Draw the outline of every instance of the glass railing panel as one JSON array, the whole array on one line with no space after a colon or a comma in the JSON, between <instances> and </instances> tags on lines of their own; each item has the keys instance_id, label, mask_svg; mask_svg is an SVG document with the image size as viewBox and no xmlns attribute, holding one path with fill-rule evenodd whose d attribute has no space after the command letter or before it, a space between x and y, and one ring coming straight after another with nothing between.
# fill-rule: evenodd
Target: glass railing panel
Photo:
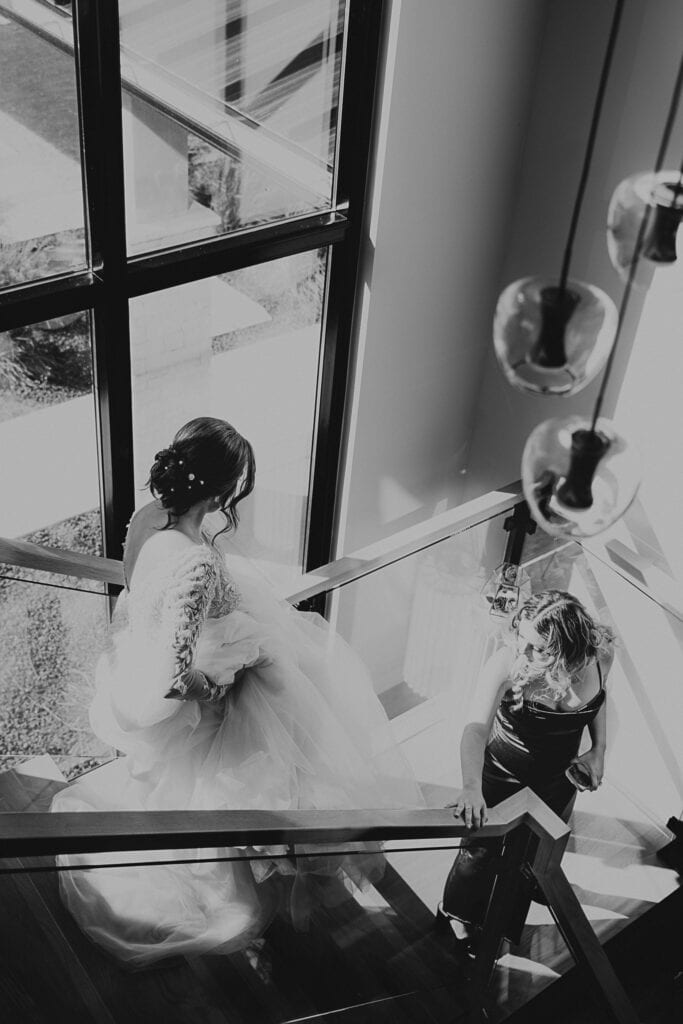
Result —
<instances>
[{"instance_id":1,"label":"glass railing panel","mask_svg":"<svg viewBox=\"0 0 683 1024\"><path fill-rule=\"evenodd\" d=\"M94 1019L107 1019L188 1021L200 1017L276 1024L356 1008L374 1021L419 1020L426 1008L451 1022L467 1009L468 989L464 971L453 959L447 938L435 931L433 914L403 879L438 877L454 852L443 843L417 849L398 842L390 844L403 852L356 852L350 845L310 846L302 856L291 849L279 860L252 851L231 849L125 854L98 854L99 862L123 866L73 870L49 857L0 860L0 932L6 952L4 966L8 1019L35 1019ZM35 963L41 963L41 985L35 984ZM186 853L199 859L189 864L180 863ZM164 955L148 963L143 958Z\"/></svg>"},{"instance_id":2,"label":"glass railing panel","mask_svg":"<svg viewBox=\"0 0 683 1024\"><path fill-rule=\"evenodd\" d=\"M606 782L615 790L614 799L620 798L637 810L636 819L650 835L656 848L666 842L667 834L661 827L672 816L678 817L683 806L683 748L680 723L683 719L683 610L666 607L641 590L638 579L630 580L601 558L585 549L575 563L582 577L608 609L618 638L617 651L610 692L613 724L607 763Z\"/></svg>"},{"instance_id":3,"label":"glass railing panel","mask_svg":"<svg viewBox=\"0 0 683 1024\"><path fill-rule=\"evenodd\" d=\"M138 1022L158 1017L179 1022L196 1017L278 1023L349 1011L371 1021L429 1020L464 1022L474 1002L484 1005L488 1020L502 1022L572 967L573 962L547 909L536 908L537 928L526 926L519 946L504 944L483 998L472 986L473 960L456 948L450 927L436 926L431 908L440 880L460 847L457 840L395 840L380 845L334 842L272 847L223 847L0 858L0 932L5 950L6 1013L18 1020L29 1006L34 1019L63 1019L57 1012L68 1005L72 1015ZM638 978L621 977L627 999L643 998L643 987ZM673 973L669 962L657 977L670 987ZM41 986L35 986L34 962L41 963Z\"/></svg>"},{"instance_id":4,"label":"glass railing panel","mask_svg":"<svg viewBox=\"0 0 683 1024\"><path fill-rule=\"evenodd\" d=\"M332 624L367 664L378 696L406 749L415 748L413 765L421 781L459 785L460 772L457 746L448 735L449 723L462 723L483 660L496 648L501 632L501 618L490 614L490 606L482 593L503 558L506 536L502 526L508 514L501 514L467 531L441 541L336 590L329 595L329 613ZM426 728L439 730L439 741L430 751L418 738Z\"/></svg>"},{"instance_id":5,"label":"glass railing panel","mask_svg":"<svg viewBox=\"0 0 683 1024\"><path fill-rule=\"evenodd\" d=\"M5 0L0 7L0 237L0 289L10 287L84 268L86 259L77 98L71 24L54 7L31 0ZM0 362L4 355L0 343Z\"/></svg>"},{"instance_id":6,"label":"glass railing panel","mask_svg":"<svg viewBox=\"0 0 683 1024\"><path fill-rule=\"evenodd\" d=\"M58 585L2 576L0 582L0 787L4 810L46 810L42 794L54 783L72 778L115 756L114 750L92 733L87 713L93 695L96 661L105 646L109 619L109 598L105 595Z\"/></svg>"},{"instance_id":7,"label":"glass railing panel","mask_svg":"<svg viewBox=\"0 0 683 1024\"><path fill-rule=\"evenodd\" d=\"M87 579L77 575L66 575L62 573L2 562L0 562L0 580L19 581L26 583L35 583L54 588L81 591L101 595L106 592L106 583L93 579Z\"/></svg>"}]
</instances>

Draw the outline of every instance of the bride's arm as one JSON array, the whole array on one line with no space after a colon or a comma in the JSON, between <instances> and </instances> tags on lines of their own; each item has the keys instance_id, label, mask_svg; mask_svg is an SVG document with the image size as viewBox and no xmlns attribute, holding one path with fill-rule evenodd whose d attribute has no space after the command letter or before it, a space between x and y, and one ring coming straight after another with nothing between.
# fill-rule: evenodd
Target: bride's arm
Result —
<instances>
[{"instance_id":1,"label":"bride's arm","mask_svg":"<svg viewBox=\"0 0 683 1024\"><path fill-rule=\"evenodd\" d=\"M169 641L172 657L171 686L164 695L165 699L216 702L225 694L225 688L218 685L193 665L198 636L207 614L217 583L216 569L210 559L203 559L189 569L167 594L164 609L164 632Z\"/></svg>"}]
</instances>

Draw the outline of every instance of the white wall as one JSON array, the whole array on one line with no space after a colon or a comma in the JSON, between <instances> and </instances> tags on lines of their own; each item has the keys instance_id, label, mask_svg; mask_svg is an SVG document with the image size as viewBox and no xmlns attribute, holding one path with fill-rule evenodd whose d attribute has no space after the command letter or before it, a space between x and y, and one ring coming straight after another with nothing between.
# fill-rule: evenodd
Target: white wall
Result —
<instances>
[{"instance_id":1,"label":"white wall","mask_svg":"<svg viewBox=\"0 0 683 1024\"><path fill-rule=\"evenodd\" d=\"M509 282L529 274L559 273L613 7L612 0L558 0L550 4L514 216L507 235L500 235L506 252L498 291ZM605 241L605 225L609 200L616 185L627 175L653 167L677 70L683 36L683 4L678 0L632 0L625 7L573 254L572 275L603 288L619 306L624 286L609 262ZM562 399L519 394L504 381L493 356L491 333L492 303L480 342L487 350L486 366L473 425L474 431L467 476L468 499L519 477L520 456L526 439L535 425L546 418L592 410L599 386L599 379L574 398ZM643 295L632 293L603 411L606 416L612 415L642 311ZM683 143L683 127L679 116L667 164L679 166Z\"/></svg>"},{"instance_id":2,"label":"white wall","mask_svg":"<svg viewBox=\"0 0 683 1024\"><path fill-rule=\"evenodd\" d=\"M375 192L369 219L363 266L363 308L358 324L356 383L349 428L349 447L339 527L339 555L348 552L458 503L462 495L462 478L492 305L495 300L513 203L545 6L541 0L402 0L392 0L386 26L386 68L376 132Z\"/></svg>"},{"instance_id":3,"label":"white wall","mask_svg":"<svg viewBox=\"0 0 683 1024\"><path fill-rule=\"evenodd\" d=\"M357 355L354 397L348 427L349 443L340 517L338 555L346 554L461 501L472 421L485 351L483 343L496 293L504 251L500 240L508 235L545 7L539 0L407 0L393 1L385 27L385 71L376 123L375 177L362 268L363 305L357 324ZM372 668L378 692L402 681L417 562L413 558L340 593L337 627Z\"/></svg>"}]
</instances>

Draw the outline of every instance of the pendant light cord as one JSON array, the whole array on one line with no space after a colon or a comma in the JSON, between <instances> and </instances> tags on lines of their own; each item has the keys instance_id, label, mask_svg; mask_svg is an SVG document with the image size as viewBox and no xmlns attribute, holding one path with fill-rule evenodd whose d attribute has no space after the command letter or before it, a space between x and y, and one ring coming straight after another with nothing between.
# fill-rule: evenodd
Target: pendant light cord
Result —
<instances>
[{"instance_id":1,"label":"pendant light cord","mask_svg":"<svg viewBox=\"0 0 683 1024\"><path fill-rule=\"evenodd\" d=\"M613 55L617 39L624 4L624 0L616 0L614 12L596 96L582 170L572 215L560 276L559 289L561 293L565 290L568 277L574 240L591 164L595 142Z\"/></svg>"},{"instance_id":2,"label":"pendant light cord","mask_svg":"<svg viewBox=\"0 0 683 1024\"><path fill-rule=\"evenodd\" d=\"M629 272L622 296L618 314L618 319L614 342L607 360L595 406L590 431L595 432L597 420L600 414L618 343L628 307L634 279L637 271L644 239L652 211L650 203L645 206L641 219ZM680 62L667 117L653 171L655 175L660 172L665 158L678 110L683 84L683 55Z\"/></svg>"}]
</instances>

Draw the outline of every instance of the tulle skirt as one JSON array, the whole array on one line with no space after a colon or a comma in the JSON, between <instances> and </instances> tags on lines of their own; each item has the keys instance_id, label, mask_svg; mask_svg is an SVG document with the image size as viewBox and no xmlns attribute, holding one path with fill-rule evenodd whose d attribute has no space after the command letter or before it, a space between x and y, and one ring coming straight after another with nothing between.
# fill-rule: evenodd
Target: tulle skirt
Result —
<instances>
[{"instance_id":1,"label":"tulle skirt","mask_svg":"<svg viewBox=\"0 0 683 1024\"><path fill-rule=\"evenodd\" d=\"M238 611L206 621L199 638L194 665L229 688L219 705L164 700L154 679L153 652L128 624L118 633L111 651L100 660L91 719L95 733L126 755L88 774L55 796L52 811L216 809L367 809L421 807L424 803L409 766L394 743L390 726L363 663L319 615L297 612L251 577L237 579L242 598ZM320 848L204 849L60 856L60 889L66 905L89 937L134 969L168 956L233 952L261 936L285 890L295 922L303 917L313 889L318 899L339 890L339 883L362 885L380 878L385 863L379 845L359 842L342 854ZM135 867L140 860L165 862Z\"/></svg>"}]
</instances>

